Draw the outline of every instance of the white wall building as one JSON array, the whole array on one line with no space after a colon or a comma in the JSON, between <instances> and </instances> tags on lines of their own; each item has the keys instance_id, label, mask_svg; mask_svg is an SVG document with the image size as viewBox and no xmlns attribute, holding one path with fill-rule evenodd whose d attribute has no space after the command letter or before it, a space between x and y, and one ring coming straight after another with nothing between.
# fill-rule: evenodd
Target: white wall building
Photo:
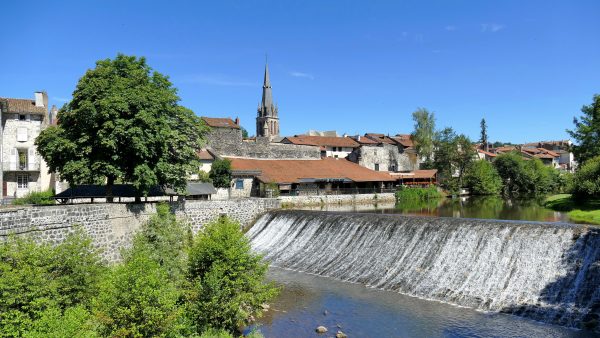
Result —
<instances>
[{"instance_id":1,"label":"white wall building","mask_svg":"<svg viewBox=\"0 0 600 338\"><path fill-rule=\"evenodd\" d=\"M35 139L44 128L48 126L48 95L44 92L35 92L34 100L28 99L0 98L1 132L1 150L2 174L0 179L2 187L1 198L11 198L22 197L31 192L37 192L49 189L53 183L45 163L37 152L34 144Z\"/></svg>"}]
</instances>

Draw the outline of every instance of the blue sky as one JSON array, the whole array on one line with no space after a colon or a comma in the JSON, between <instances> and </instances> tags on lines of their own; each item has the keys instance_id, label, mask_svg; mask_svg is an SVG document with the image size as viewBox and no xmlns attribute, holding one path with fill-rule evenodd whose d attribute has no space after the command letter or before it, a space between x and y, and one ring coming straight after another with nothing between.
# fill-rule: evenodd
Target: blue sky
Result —
<instances>
[{"instance_id":1,"label":"blue sky","mask_svg":"<svg viewBox=\"0 0 600 338\"><path fill-rule=\"evenodd\" d=\"M435 111L438 128L450 126L474 139L479 138L479 121L484 116L488 122L490 139L517 142L566 138L565 128L571 128L573 116L578 115L582 105L591 103L593 94L600 93L600 1L197 1L110 1L7 1L2 4L2 24L0 30L0 97L33 97L34 90L47 89L51 103L61 106L69 98L79 78L99 59L113 57L119 52L146 57L153 69L169 76L179 91L181 104L195 111L197 115L240 117L242 125L254 134L256 110L260 98L265 56L268 52L274 99L279 104L282 135L300 134L309 129L330 130L352 134L369 132L408 133L413 129L411 114L418 106Z\"/></svg>"}]
</instances>

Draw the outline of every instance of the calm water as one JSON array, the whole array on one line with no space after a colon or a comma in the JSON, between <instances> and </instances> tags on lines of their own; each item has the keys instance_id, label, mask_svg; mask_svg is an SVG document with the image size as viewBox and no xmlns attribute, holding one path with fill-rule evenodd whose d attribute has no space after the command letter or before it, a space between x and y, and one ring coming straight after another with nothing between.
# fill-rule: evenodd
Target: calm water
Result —
<instances>
[{"instance_id":1,"label":"calm water","mask_svg":"<svg viewBox=\"0 0 600 338\"><path fill-rule=\"evenodd\" d=\"M514 316L499 314L487 314L442 303L423 300L388 291L383 291L367 288L361 285L342 282L327 278L275 268L270 269L269 278L285 288L259 323L260 329L266 337L332 337L340 329L350 337L594 337L593 334L540 323ZM326 326L329 331L323 335L316 334L314 330L319 325Z\"/></svg>"},{"instance_id":2,"label":"calm water","mask_svg":"<svg viewBox=\"0 0 600 338\"><path fill-rule=\"evenodd\" d=\"M336 205L319 207L304 207L300 209L309 210L340 211L378 213L392 213L427 216L473 218L519 220L558 222L571 222L566 213L551 210L541 206L540 200L530 199L525 200L511 199L505 199L495 196L473 196L475 197L447 198L435 199L428 202L405 202L398 205L391 203L382 203L375 205L344 205L340 206Z\"/></svg>"}]
</instances>

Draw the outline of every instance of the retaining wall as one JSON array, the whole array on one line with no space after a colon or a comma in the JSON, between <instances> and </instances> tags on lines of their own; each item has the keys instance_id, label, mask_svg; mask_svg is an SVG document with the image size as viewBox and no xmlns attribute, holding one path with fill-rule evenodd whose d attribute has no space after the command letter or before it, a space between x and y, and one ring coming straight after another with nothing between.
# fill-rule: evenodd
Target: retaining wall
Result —
<instances>
[{"instance_id":1,"label":"retaining wall","mask_svg":"<svg viewBox=\"0 0 600 338\"><path fill-rule=\"evenodd\" d=\"M395 202L395 198L394 193L380 193L378 194L365 194L343 195L320 195L298 196L283 196L279 197L280 201L283 206L312 206L317 205L348 204L373 204L383 202Z\"/></svg>"}]
</instances>

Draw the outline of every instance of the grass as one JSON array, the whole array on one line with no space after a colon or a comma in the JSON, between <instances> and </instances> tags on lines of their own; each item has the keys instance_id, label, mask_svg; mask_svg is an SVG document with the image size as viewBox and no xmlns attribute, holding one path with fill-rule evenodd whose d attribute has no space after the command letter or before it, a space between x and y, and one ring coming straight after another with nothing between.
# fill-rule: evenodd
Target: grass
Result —
<instances>
[{"instance_id":1,"label":"grass","mask_svg":"<svg viewBox=\"0 0 600 338\"><path fill-rule=\"evenodd\" d=\"M395 196L397 201L426 201L431 199L435 199L443 197L434 185L426 188L405 188L403 187L396 191Z\"/></svg>"},{"instance_id":2,"label":"grass","mask_svg":"<svg viewBox=\"0 0 600 338\"><path fill-rule=\"evenodd\" d=\"M600 225L600 200L594 199L578 200L569 194L561 194L548 197L544 202L544 207L558 211L568 212L568 215L571 221L580 223L584 223Z\"/></svg>"}]
</instances>

